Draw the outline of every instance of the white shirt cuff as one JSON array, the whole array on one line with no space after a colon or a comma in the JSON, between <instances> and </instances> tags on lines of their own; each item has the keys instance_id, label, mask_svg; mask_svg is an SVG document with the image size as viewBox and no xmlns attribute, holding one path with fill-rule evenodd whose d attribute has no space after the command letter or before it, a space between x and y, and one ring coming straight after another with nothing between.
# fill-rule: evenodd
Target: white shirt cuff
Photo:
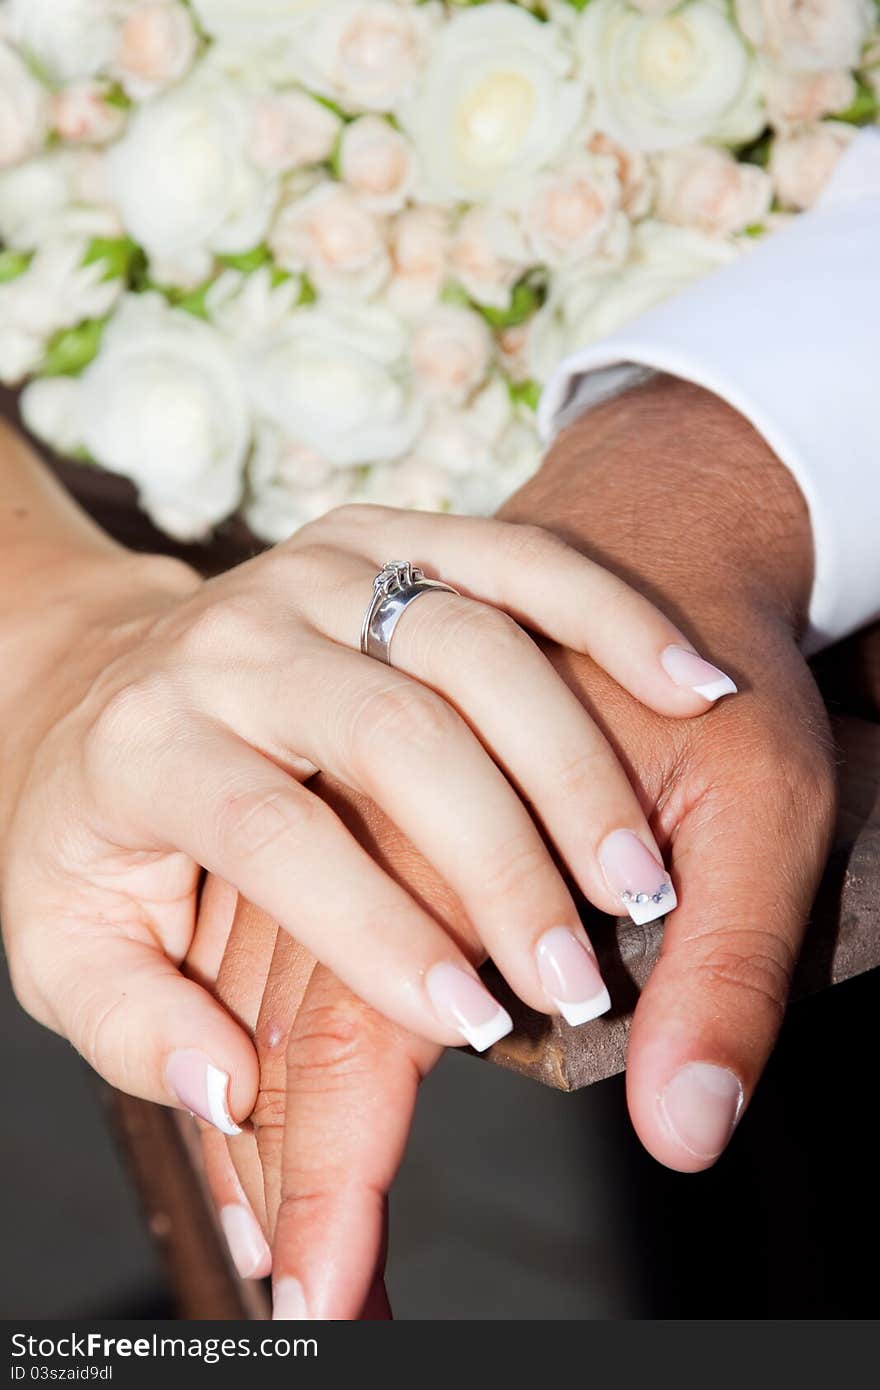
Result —
<instances>
[{"instance_id":1,"label":"white shirt cuff","mask_svg":"<svg viewBox=\"0 0 880 1390\"><path fill-rule=\"evenodd\" d=\"M539 410L539 426L547 439L577 415L628 385L631 372L651 368L687 379L723 398L753 424L797 480L809 508L814 540L814 581L804 648L813 653L880 616L880 379L877 369L877 328L880 318L880 131L868 130L853 142L819 204L736 262L709 275L605 339L577 351L562 363L545 388Z\"/></svg>"}]
</instances>

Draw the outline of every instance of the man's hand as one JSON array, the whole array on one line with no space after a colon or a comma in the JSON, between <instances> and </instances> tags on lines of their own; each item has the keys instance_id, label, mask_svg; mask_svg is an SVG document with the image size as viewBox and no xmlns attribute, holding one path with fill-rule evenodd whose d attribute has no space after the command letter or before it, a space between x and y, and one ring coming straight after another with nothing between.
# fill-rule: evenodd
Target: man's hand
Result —
<instances>
[{"instance_id":1,"label":"man's hand","mask_svg":"<svg viewBox=\"0 0 880 1390\"><path fill-rule=\"evenodd\" d=\"M628 769L658 838L670 857L681 904L667 922L663 954L635 1012L628 1062L628 1096L633 1122L645 1146L662 1162L683 1172L705 1169L722 1153L757 1083L781 1022L792 968L824 861L834 817L834 776L824 707L797 644L811 581L811 543L805 508L794 482L746 422L714 398L683 383L663 379L603 406L573 426L554 446L541 473L506 507L506 518L544 525L625 576L663 604L695 642L736 677L742 693L699 720L669 722L644 710L583 656L556 650L552 658L616 747ZM355 1318L361 1311L382 1249L382 1202L402 1152L419 1077L432 1060L422 1044L382 1021L321 972L315 972L289 1025L284 1099L278 1027L256 1028L275 1139L264 1151L263 1182L251 1174L250 1187L275 1194L267 1204L268 1229L275 1232L274 1275L281 1316ZM457 907L396 831L367 811L361 834L442 919ZM257 1111L256 1138L268 1128ZM283 1145L276 1136L285 1106Z\"/></svg>"}]
</instances>

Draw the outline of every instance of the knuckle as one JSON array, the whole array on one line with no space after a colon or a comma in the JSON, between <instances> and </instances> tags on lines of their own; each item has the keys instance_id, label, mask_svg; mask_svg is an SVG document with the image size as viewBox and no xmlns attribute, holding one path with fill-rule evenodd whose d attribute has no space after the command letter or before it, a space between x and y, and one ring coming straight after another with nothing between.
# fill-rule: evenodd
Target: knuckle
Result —
<instances>
[{"instance_id":1,"label":"knuckle","mask_svg":"<svg viewBox=\"0 0 880 1390\"><path fill-rule=\"evenodd\" d=\"M523 565L546 564L550 550L559 546L558 539L542 527L532 524L515 524L509 527L508 546L512 559Z\"/></svg>"},{"instance_id":2,"label":"knuckle","mask_svg":"<svg viewBox=\"0 0 880 1390\"><path fill-rule=\"evenodd\" d=\"M415 682L401 681L375 689L364 697L351 722L350 733L353 760L361 769L378 748L390 748L397 762L409 756L435 752L456 734L460 726L458 716L440 697Z\"/></svg>"},{"instance_id":3,"label":"knuckle","mask_svg":"<svg viewBox=\"0 0 880 1390\"><path fill-rule=\"evenodd\" d=\"M304 533L300 533L292 547L280 547L272 554L270 563L288 587L297 592L305 585L311 587L319 583L323 585L338 570L340 555L339 548L322 540L316 535L301 540Z\"/></svg>"},{"instance_id":4,"label":"knuckle","mask_svg":"<svg viewBox=\"0 0 880 1390\"><path fill-rule=\"evenodd\" d=\"M367 526L376 526L387 520L391 513L390 509L377 505L362 503L346 503L330 510L323 519L326 524L331 527L345 529L359 528Z\"/></svg>"},{"instance_id":5,"label":"knuckle","mask_svg":"<svg viewBox=\"0 0 880 1390\"><path fill-rule=\"evenodd\" d=\"M708 940L705 952L695 963L695 974L713 998L722 992L728 995L736 1011L753 1011L756 1006L772 1015L777 1024L785 1012L791 977L795 963L795 952L783 938L763 929L738 929L713 932Z\"/></svg>"},{"instance_id":6,"label":"knuckle","mask_svg":"<svg viewBox=\"0 0 880 1390\"><path fill-rule=\"evenodd\" d=\"M226 662L230 651L246 649L252 639L255 625L259 619L259 611L253 602L242 593L220 595L198 607L196 611L188 613L185 624L174 645L185 662L198 662L216 660L219 655Z\"/></svg>"},{"instance_id":7,"label":"knuckle","mask_svg":"<svg viewBox=\"0 0 880 1390\"><path fill-rule=\"evenodd\" d=\"M83 750L87 766L103 762L109 755L115 761L123 750L129 750L145 737L147 730L155 734L167 692L165 680L158 671L125 679L108 691L100 691L98 706L83 736Z\"/></svg>"},{"instance_id":8,"label":"knuckle","mask_svg":"<svg viewBox=\"0 0 880 1390\"><path fill-rule=\"evenodd\" d=\"M484 893L491 899L508 898L517 902L530 901L534 898L535 885L547 871L547 854L537 836L525 832L507 840L491 850L484 856L482 882Z\"/></svg>"},{"instance_id":9,"label":"knuckle","mask_svg":"<svg viewBox=\"0 0 880 1390\"><path fill-rule=\"evenodd\" d=\"M283 1130L285 1125L287 1110L287 1094L284 1089L275 1087L261 1087L250 1120L255 1129L265 1132Z\"/></svg>"},{"instance_id":10,"label":"knuckle","mask_svg":"<svg viewBox=\"0 0 880 1390\"><path fill-rule=\"evenodd\" d=\"M526 648L532 648L533 644L527 634L511 616L501 610L479 603L465 605L458 617L450 621L449 640L457 646L462 637L479 647L481 663L508 659L522 654Z\"/></svg>"},{"instance_id":11,"label":"knuckle","mask_svg":"<svg viewBox=\"0 0 880 1390\"><path fill-rule=\"evenodd\" d=\"M220 807L216 815L215 836L220 857L255 859L281 850L292 855L303 850L316 826L322 821L324 814L322 805L317 798L307 793L295 793L282 787L252 788L231 793Z\"/></svg>"},{"instance_id":12,"label":"knuckle","mask_svg":"<svg viewBox=\"0 0 880 1390\"><path fill-rule=\"evenodd\" d=\"M365 1011L355 1000L306 1006L299 1015L295 1034L288 1052L288 1084L293 1092L325 1092L346 1089L375 1073L377 1061L382 1055L375 1029L370 1023Z\"/></svg>"}]
</instances>

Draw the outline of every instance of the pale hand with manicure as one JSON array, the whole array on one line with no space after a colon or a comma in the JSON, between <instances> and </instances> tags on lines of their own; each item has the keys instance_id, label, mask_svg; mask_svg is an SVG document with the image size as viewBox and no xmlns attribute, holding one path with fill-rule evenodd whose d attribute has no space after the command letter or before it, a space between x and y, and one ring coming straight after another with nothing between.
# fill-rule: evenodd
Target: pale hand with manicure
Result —
<instances>
[{"instance_id":1,"label":"pale hand with manicure","mask_svg":"<svg viewBox=\"0 0 880 1390\"><path fill-rule=\"evenodd\" d=\"M302 531L294 540L210 583L173 562L132 557L102 539L53 548L51 562L40 563L40 491L29 472L38 465L10 445L8 505L30 488L38 544L18 543L21 584L0 618L9 674L3 705L5 772L0 811L3 928L16 993L32 1015L69 1038L107 1080L141 1097L180 1104L233 1135L258 1089L250 1040L204 988L177 969L191 944L202 867L222 876L292 933L361 997L400 1025L436 1044L488 1046L510 1029L510 1019L480 982L472 961L490 953L520 997L534 1007L581 1023L608 1008L608 997L572 897L523 799L527 800L578 886L597 907L615 913L623 900L637 922L671 911L676 898L638 798L602 733L520 624L594 660L637 699L668 717L698 716L732 686L649 601L557 538L532 527L367 508L343 508ZM415 845L460 901L474 934L458 940L386 872L306 784L319 769L373 800ZM390 555L406 556L462 591L424 595L404 613L394 637L393 668L355 650L374 577Z\"/></svg>"},{"instance_id":2,"label":"pale hand with manicure","mask_svg":"<svg viewBox=\"0 0 880 1390\"><path fill-rule=\"evenodd\" d=\"M667 379L602 406L561 438L538 477L510 505L514 518L540 521L624 572L672 609L680 603L708 645L729 655L745 689L706 720L669 721L640 706L588 658L557 649L551 656L566 680L598 718L632 776L661 845L669 851L682 905L667 923L663 954L637 1007L629 1050L627 1088L632 1119L644 1144L661 1162L687 1173L705 1169L722 1153L754 1091L781 1021L791 970L827 850L834 813L834 771L822 701L795 643L810 584L810 535L803 501L790 476L750 427L729 408L694 388ZM216 1131L205 1136L218 1204L233 1207L250 1240L237 1246L240 1268L273 1269L277 1317L357 1318L372 1287L383 1241L381 1193L387 1192L403 1152L420 1079L439 1051L379 1016L289 942L279 951L271 925L251 917L236 924L227 952L204 962L196 940L199 966L253 1031L261 1062L261 1093L249 1131L228 1144ZM360 800L347 811L338 787L322 791L416 896L432 901L454 934L469 932L461 907L392 825Z\"/></svg>"}]
</instances>

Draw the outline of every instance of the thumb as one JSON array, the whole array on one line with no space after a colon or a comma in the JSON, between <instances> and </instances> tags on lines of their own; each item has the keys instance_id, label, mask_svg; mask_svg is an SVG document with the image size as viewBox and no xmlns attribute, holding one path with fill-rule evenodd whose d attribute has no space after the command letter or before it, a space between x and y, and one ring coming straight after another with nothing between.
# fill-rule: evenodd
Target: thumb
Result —
<instances>
[{"instance_id":1,"label":"thumb","mask_svg":"<svg viewBox=\"0 0 880 1390\"><path fill-rule=\"evenodd\" d=\"M86 939L79 934L67 949L58 949L57 937L53 944L51 970L42 972L40 992L47 1005L48 1024L64 1035L101 1076L114 1087L139 1098L188 1110L229 1135L239 1133L237 1121L251 1114L258 1087L258 1062L250 1038L206 989L184 976L156 945L126 937L101 935Z\"/></svg>"},{"instance_id":2,"label":"thumb","mask_svg":"<svg viewBox=\"0 0 880 1390\"><path fill-rule=\"evenodd\" d=\"M761 758L760 779L740 772L712 788L684 818L674 839L673 866L680 888L680 906L667 918L661 955L636 1009L628 1054L627 1091L632 1119L643 1143L659 1161L682 1172L706 1169L721 1154L752 1094L775 1041L785 1006L791 976L826 854L834 804L831 771L821 754L811 761L789 757Z\"/></svg>"}]
</instances>

